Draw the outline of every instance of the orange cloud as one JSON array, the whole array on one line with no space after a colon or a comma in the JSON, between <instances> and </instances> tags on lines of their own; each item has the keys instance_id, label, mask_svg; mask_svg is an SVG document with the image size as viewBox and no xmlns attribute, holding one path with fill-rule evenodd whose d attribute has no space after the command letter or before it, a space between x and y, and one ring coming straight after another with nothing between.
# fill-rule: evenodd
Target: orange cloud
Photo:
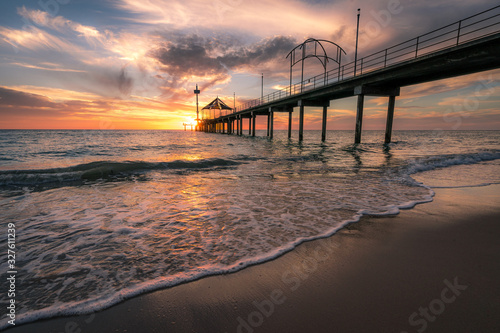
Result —
<instances>
[{"instance_id":1,"label":"orange cloud","mask_svg":"<svg viewBox=\"0 0 500 333\"><path fill-rule=\"evenodd\" d=\"M0 109L1 121L0 128L81 129L99 129L103 119L113 124L113 128L120 129L179 129L186 120L195 118L195 109L192 105L173 101L166 103L150 99L139 99L133 98L128 100L112 99L106 99L91 94L41 87L21 86L14 89L10 87L0 87Z\"/></svg>"}]
</instances>

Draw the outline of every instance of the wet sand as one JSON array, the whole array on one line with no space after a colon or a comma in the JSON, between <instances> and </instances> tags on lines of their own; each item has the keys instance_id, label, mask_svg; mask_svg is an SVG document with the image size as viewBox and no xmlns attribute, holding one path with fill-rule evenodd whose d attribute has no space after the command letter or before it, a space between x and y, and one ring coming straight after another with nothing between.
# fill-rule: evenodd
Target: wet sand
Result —
<instances>
[{"instance_id":1,"label":"wet sand","mask_svg":"<svg viewBox=\"0 0 500 333\"><path fill-rule=\"evenodd\" d=\"M11 333L24 332L225 332L396 332L500 332L500 184L482 187L451 189L437 189L433 203L423 204L392 217L363 217L361 221L350 225L331 237L302 244L294 250L270 262L253 266L232 274L214 276L136 297L94 314L45 320L8 329Z\"/></svg>"}]
</instances>

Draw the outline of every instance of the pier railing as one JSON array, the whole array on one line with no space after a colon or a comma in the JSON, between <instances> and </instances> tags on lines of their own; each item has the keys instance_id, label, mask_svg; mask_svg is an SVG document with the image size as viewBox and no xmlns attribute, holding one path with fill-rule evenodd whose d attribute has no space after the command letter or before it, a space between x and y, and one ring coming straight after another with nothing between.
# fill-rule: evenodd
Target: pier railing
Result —
<instances>
[{"instance_id":1,"label":"pier railing","mask_svg":"<svg viewBox=\"0 0 500 333\"><path fill-rule=\"evenodd\" d=\"M351 62L340 67L289 86L281 90L277 90L260 98L249 101L236 107L232 112L238 112L289 97L294 95L365 74L427 55L495 34L500 33L500 5L432 31L364 57L357 60L356 66Z\"/></svg>"}]
</instances>

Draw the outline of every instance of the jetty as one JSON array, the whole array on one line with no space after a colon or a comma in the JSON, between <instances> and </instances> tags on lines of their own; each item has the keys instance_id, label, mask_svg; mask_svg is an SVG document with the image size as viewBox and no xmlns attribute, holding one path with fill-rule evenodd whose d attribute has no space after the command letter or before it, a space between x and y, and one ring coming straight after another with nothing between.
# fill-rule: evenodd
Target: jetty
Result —
<instances>
[{"instance_id":1,"label":"jetty","mask_svg":"<svg viewBox=\"0 0 500 333\"><path fill-rule=\"evenodd\" d=\"M322 107L322 129L321 140L325 141L328 109L336 100L348 97L357 96L355 132L354 143L361 143L364 100L365 96L382 96L388 98L388 105L385 134L385 143L391 142L396 97L400 95L400 88L432 81L445 79L500 68L500 5L455 22L346 64L342 64L342 57L346 52L338 45L329 41L310 38L293 49L286 57L290 62L290 84L287 88L276 91L233 108L229 107L217 98L205 108L211 112L202 113L202 118L197 117L196 129L200 131L243 135L243 122L248 120L248 135L255 136L256 116L267 116L267 137L273 138L274 113L279 112L288 113L288 138L292 136L292 114L297 108L299 112L298 140L303 140L306 107ZM313 57L319 59L325 70L319 75L305 79L303 77L304 60ZM292 84L292 69L297 64L302 64L302 76L300 82ZM336 47L336 55L328 55L325 50L325 44ZM335 69L326 71L326 62L336 64ZM198 99L198 87L195 92Z\"/></svg>"}]
</instances>

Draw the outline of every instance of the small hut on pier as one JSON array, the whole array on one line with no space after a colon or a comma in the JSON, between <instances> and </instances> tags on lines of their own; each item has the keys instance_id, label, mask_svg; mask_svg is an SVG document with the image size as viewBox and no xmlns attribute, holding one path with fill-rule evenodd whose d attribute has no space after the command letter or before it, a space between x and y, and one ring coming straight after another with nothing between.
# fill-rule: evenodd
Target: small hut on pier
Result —
<instances>
[{"instance_id":1,"label":"small hut on pier","mask_svg":"<svg viewBox=\"0 0 500 333\"><path fill-rule=\"evenodd\" d=\"M231 110L233 109L226 104L218 97L204 107L201 109L210 111L208 117L204 116L204 114L202 115L203 119L214 119L223 115L223 113L222 115L223 110ZM216 114L216 110L219 110L217 116ZM213 113L212 115L212 111L213 109Z\"/></svg>"}]
</instances>

